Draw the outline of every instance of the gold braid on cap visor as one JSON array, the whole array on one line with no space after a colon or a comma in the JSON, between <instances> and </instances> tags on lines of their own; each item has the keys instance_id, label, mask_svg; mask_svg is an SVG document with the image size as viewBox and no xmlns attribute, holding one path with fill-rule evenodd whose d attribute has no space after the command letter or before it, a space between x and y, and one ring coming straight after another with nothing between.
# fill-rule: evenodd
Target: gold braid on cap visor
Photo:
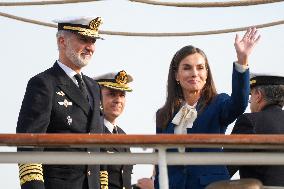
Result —
<instances>
[{"instance_id":1,"label":"gold braid on cap visor","mask_svg":"<svg viewBox=\"0 0 284 189\"><path fill-rule=\"evenodd\" d=\"M96 17L98 18L91 20L88 26L87 26L76 24L69 24L67 23L62 27L64 31L65 30L74 31L82 35L92 37L99 37L98 31L99 27L102 23L102 21L101 17Z\"/></svg>"},{"instance_id":2,"label":"gold braid on cap visor","mask_svg":"<svg viewBox=\"0 0 284 189\"><path fill-rule=\"evenodd\" d=\"M133 90L126 84L121 84L108 81L101 81L97 83L99 84L99 85L110 88L118 90L127 91L131 92Z\"/></svg>"}]
</instances>

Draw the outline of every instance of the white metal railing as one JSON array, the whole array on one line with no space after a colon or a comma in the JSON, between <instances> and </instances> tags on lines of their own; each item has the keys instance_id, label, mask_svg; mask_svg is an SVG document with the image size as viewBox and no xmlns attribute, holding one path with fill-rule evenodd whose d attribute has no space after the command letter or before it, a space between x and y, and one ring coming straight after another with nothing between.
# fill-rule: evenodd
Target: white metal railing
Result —
<instances>
[{"instance_id":1,"label":"white metal railing","mask_svg":"<svg viewBox=\"0 0 284 189\"><path fill-rule=\"evenodd\" d=\"M157 152L150 153L120 153L86 152L41 152L37 151L23 152L0 152L0 163L25 163L62 164L158 164L160 172L159 179L161 189L168 189L167 165L261 165L284 165L284 135L237 135L233 136L219 135L134 135L120 135L74 134L0 134L0 146L35 147L46 147L50 148L54 147L58 148L75 147L87 148L88 147L105 147L112 146L154 148ZM279 152L187 152L183 153L173 152L167 152L167 148L179 148L177 147L210 148L235 148L258 149L274 149Z\"/></svg>"}]
</instances>

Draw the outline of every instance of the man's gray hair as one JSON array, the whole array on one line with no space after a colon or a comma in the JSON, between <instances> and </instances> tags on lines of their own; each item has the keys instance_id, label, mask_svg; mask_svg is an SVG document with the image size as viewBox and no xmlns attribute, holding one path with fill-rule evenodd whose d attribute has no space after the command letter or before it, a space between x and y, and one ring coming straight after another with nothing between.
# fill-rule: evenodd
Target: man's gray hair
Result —
<instances>
[{"instance_id":1,"label":"man's gray hair","mask_svg":"<svg viewBox=\"0 0 284 189\"><path fill-rule=\"evenodd\" d=\"M262 92L263 95L265 100L266 100L267 104L276 104L281 106L282 108L284 105L284 85L262 85L260 86L256 86L256 89Z\"/></svg>"},{"instance_id":2,"label":"man's gray hair","mask_svg":"<svg viewBox=\"0 0 284 189\"><path fill-rule=\"evenodd\" d=\"M71 32L63 30L59 30L59 32L58 30L56 34L57 42L58 50L60 48L58 43L58 39L61 37L65 37L69 36Z\"/></svg>"}]
</instances>

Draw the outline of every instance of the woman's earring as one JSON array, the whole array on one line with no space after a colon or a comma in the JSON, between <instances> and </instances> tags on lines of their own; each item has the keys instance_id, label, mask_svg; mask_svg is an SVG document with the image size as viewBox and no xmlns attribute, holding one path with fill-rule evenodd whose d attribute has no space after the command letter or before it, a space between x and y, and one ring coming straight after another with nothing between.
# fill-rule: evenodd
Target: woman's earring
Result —
<instances>
[{"instance_id":1,"label":"woman's earring","mask_svg":"<svg viewBox=\"0 0 284 189\"><path fill-rule=\"evenodd\" d=\"M178 86L179 84L180 86L180 82L176 80Z\"/></svg>"}]
</instances>

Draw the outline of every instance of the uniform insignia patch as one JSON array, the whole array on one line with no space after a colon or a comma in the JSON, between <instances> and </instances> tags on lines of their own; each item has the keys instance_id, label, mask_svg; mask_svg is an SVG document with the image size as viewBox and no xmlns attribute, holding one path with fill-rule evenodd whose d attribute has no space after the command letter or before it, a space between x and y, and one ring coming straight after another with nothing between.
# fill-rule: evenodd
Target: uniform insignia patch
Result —
<instances>
[{"instance_id":1,"label":"uniform insignia patch","mask_svg":"<svg viewBox=\"0 0 284 189\"><path fill-rule=\"evenodd\" d=\"M72 105L72 102L70 102L66 99L65 98L63 102L59 102L58 101L59 105L64 105L67 109L67 107Z\"/></svg>"},{"instance_id":2,"label":"uniform insignia patch","mask_svg":"<svg viewBox=\"0 0 284 189\"><path fill-rule=\"evenodd\" d=\"M55 93L58 94L60 96L64 96L66 94L62 91L57 92Z\"/></svg>"},{"instance_id":3,"label":"uniform insignia patch","mask_svg":"<svg viewBox=\"0 0 284 189\"><path fill-rule=\"evenodd\" d=\"M67 124L70 125L72 124L72 118L69 116L67 116Z\"/></svg>"}]
</instances>

